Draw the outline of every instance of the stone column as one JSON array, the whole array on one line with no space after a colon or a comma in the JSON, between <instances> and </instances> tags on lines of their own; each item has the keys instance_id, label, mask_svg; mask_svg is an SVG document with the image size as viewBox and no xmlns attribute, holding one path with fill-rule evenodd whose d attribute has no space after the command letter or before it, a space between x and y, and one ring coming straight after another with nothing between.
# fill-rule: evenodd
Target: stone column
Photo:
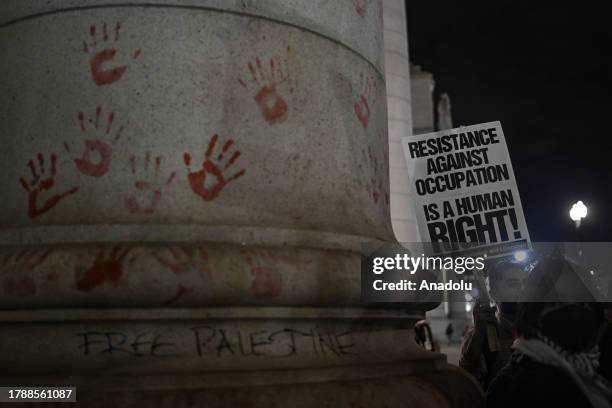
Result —
<instances>
[{"instance_id":1,"label":"stone column","mask_svg":"<svg viewBox=\"0 0 612 408\"><path fill-rule=\"evenodd\" d=\"M399 138L412 135L413 127L411 100L411 91L408 49L406 12L404 0L383 0L384 52L386 85L388 109L389 137L389 154L391 202L391 215L393 228L396 238L401 242L419 242L419 236L412 201L408 174L410 173L406 163Z\"/></svg>"},{"instance_id":2,"label":"stone column","mask_svg":"<svg viewBox=\"0 0 612 408\"><path fill-rule=\"evenodd\" d=\"M412 325L425 312L417 305L369 309L360 303L360 243L394 241L389 212L387 130L380 3L355 0L233 0L163 0L122 2L117 0L5 0L0 5L0 119L4 152L0 167L0 308L0 382L4 385L77 385L83 406L287 406L345 406L381 404L447 406L458 398L477 396L465 378L448 370L442 356L425 352L414 345ZM458 397L451 388L466 385L468 392Z\"/></svg>"}]
</instances>

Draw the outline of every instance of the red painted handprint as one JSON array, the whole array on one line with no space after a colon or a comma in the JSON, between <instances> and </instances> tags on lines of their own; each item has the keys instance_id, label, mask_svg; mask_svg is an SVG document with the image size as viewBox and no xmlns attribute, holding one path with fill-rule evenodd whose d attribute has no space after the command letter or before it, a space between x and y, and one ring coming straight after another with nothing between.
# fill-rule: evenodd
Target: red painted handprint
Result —
<instances>
[{"instance_id":1,"label":"red painted handprint","mask_svg":"<svg viewBox=\"0 0 612 408\"><path fill-rule=\"evenodd\" d=\"M203 248L179 247L167 246L169 247L157 250L153 253L153 257L162 265L170 269L177 275L184 275L196 270L202 279L208 279L211 275L208 253Z\"/></svg>"},{"instance_id":2,"label":"red painted handprint","mask_svg":"<svg viewBox=\"0 0 612 408\"><path fill-rule=\"evenodd\" d=\"M378 89L374 78L370 76L360 73L360 87L359 87L357 100L354 105L355 114L364 128L368 127L371 112L370 110L375 103Z\"/></svg>"},{"instance_id":3,"label":"red painted handprint","mask_svg":"<svg viewBox=\"0 0 612 408\"><path fill-rule=\"evenodd\" d=\"M2 278L2 285L3 291L6 295L19 296L28 296L36 293L36 285L34 280L31 276L32 271L44 262L47 257L51 254L52 249L28 249L13 253L0 256L0 275Z\"/></svg>"},{"instance_id":4,"label":"red painted handprint","mask_svg":"<svg viewBox=\"0 0 612 408\"><path fill-rule=\"evenodd\" d=\"M370 143L367 148L367 155L365 150L362 149L363 161L368 163L369 167L369 174L365 177L369 178L368 186L368 190L371 191L373 201L377 205L382 195L384 199L385 204L389 205L390 201L388 171L385 171L389 159L388 154L388 141L382 132L378 136L379 154L376 154L374 149Z\"/></svg>"},{"instance_id":5,"label":"red painted handprint","mask_svg":"<svg viewBox=\"0 0 612 408\"><path fill-rule=\"evenodd\" d=\"M134 184L136 192L125 198L125 204L128 210L132 213L152 214L155 209L162 196L162 190L172 182L175 176L175 171L171 172L165 182L161 178L160 173L161 157L157 157L153 158L154 166L150 173L150 169L151 156L147 152L144 163L143 170L140 176L137 176L136 163L136 157L130 155L131 169L131 173L137 178Z\"/></svg>"},{"instance_id":6,"label":"red painted handprint","mask_svg":"<svg viewBox=\"0 0 612 408\"><path fill-rule=\"evenodd\" d=\"M108 138L111 133L115 116L115 112L110 112L107 117L105 126L100 124L100 119L102 115L102 109L99 105L96 109L95 119L88 120L90 126L93 125L93 129L87 129L85 122L85 116L83 112L78 112L78 118L81 132L91 138L84 140L85 148L81 156L74 158L74 162L79 172L87 176L96 177L100 177L106 174L109 170L112 154L114 144L120 139L125 128L125 124L120 125L114 136L108 141L103 139ZM64 142L64 146L67 152L72 153L69 144Z\"/></svg>"},{"instance_id":7,"label":"red painted handprint","mask_svg":"<svg viewBox=\"0 0 612 408\"><path fill-rule=\"evenodd\" d=\"M367 1L369 0L353 0L353 5L354 3L355 10L362 18L366 16L367 12Z\"/></svg>"},{"instance_id":8,"label":"red painted handprint","mask_svg":"<svg viewBox=\"0 0 612 408\"><path fill-rule=\"evenodd\" d=\"M31 179L28 183L22 176L19 180L21 184L28 194L28 214L29 218L35 218L45 213L58 204L60 200L78 191L79 187L74 187L62 193L54 195L48 198L40 205L38 203L41 193L52 190L56 173L56 164L57 158L55 154L51 154L50 159L51 165L49 177L45 178L45 165L44 156L39 152L37 158L38 160L39 170L37 171L33 160L29 160L27 164L31 173Z\"/></svg>"},{"instance_id":9,"label":"red painted handprint","mask_svg":"<svg viewBox=\"0 0 612 408\"><path fill-rule=\"evenodd\" d=\"M123 275L123 267L122 263L124 259L130 251L130 248L125 248L113 247L109 254L102 248L98 249L97 254L92 264L89 267L77 266L76 271L76 285L78 290L83 291L90 291L106 282L110 282L114 286L118 285Z\"/></svg>"},{"instance_id":10,"label":"red painted handprint","mask_svg":"<svg viewBox=\"0 0 612 408\"><path fill-rule=\"evenodd\" d=\"M90 67L93 80L98 85L107 85L121 79L127 69L127 65L120 65L113 68L104 68L103 65L113 62L117 52L116 46L109 42L117 43L119 40L119 35L121 27L120 23L116 23L113 33L109 36L107 25L104 21L101 28L101 33L97 34L95 25L91 25L89 33L90 37L90 42L84 41L84 52L87 54L96 52L90 60ZM138 49L132 53L132 58L135 59L139 57L141 51ZM100 51L94 52L100 46L105 47ZM99 45L98 41L101 40Z\"/></svg>"},{"instance_id":11,"label":"red painted handprint","mask_svg":"<svg viewBox=\"0 0 612 408\"><path fill-rule=\"evenodd\" d=\"M295 91L287 71L286 64L275 58L271 58L267 63L263 63L258 56L254 62L248 62L247 66L250 76L250 80L237 79L241 85L246 89L255 88L254 99L258 106L264 119L270 124L274 124L282 122L287 118L288 112L288 105L284 98L279 94L278 89L280 86L286 88L286 96L291 94Z\"/></svg>"},{"instance_id":12,"label":"red painted handprint","mask_svg":"<svg viewBox=\"0 0 612 408\"><path fill-rule=\"evenodd\" d=\"M290 256L277 254L273 251L262 249L243 250L243 259L249 267L252 276L251 289L256 298L260 299L277 297L281 294L282 288L282 277L281 272L283 268L298 268L301 272L305 272L306 266L312 263L312 259L306 259L300 256Z\"/></svg>"},{"instance_id":13,"label":"red painted handprint","mask_svg":"<svg viewBox=\"0 0 612 408\"><path fill-rule=\"evenodd\" d=\"M191 156L187 153L184 154L184 161L189 170L188 179L190 185L193 191L203 199L207 201L213 200L227 184L237 179L245 174L246 170L243 169L237 172L229 178L225 178L223 172L231 167L241 155L240 151L236 150L224 164L223 160L234 143L232 139L225 142L220 153L215 157L213 157L213 152L219 137L216 133L212 138L205 154L201 170L193 172L190 167L191 161Z\"/></svg>"},{"instance_id":14,"label":"red painted handprint","mask_svg":"<svg viewBox=\"0 0 612 408\"><path fill-rule=\"evenodd\" d=\"M257 251L246 251L244 254L244 261L248 264L253 279L251 284L251 288L256 298L260 299L277 297L281 294L282 288L282 277L279 270L277 259L268 255L264 250L260 253Z\"/></svg>"}]
</instances>

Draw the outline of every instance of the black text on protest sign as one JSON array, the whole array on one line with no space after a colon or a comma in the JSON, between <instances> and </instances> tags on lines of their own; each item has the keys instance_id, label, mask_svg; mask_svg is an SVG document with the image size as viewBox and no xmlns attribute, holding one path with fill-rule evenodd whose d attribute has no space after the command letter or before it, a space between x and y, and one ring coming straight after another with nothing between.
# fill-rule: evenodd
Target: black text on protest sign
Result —
<instances>
[{"instance_id":1,"label":"black text on protest sign","mask_svg":"<svg viewBox=\"0 0 612 408\"><path fill-rule=\"evenodd\" d=\"M529 239L521 204L507 148L499 121L413 137L404 138L403 145L407 161L416 164L411 184L417 204L417 220L423 237L428 237L430 242L462 242L495 243Z\"/></svg>"}]
</instances>

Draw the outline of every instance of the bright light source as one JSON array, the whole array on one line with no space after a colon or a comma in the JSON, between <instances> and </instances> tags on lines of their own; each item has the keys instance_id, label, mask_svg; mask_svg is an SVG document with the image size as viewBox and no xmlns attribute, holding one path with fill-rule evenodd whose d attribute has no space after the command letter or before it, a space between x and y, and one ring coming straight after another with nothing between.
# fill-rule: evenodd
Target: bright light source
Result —
<instances>
[{"instance_id":1,"label":"bright light source","mask_svg":"<svg viewBox=\"0 0 612 408\"><path fill-rule=\"evenodd\" d=\"M581 219L586 217L587 215L587 208L582 201L578 201L577 203L573 204L569 212L570 218L577 223L581 223L580 222Z\"/></svg>"},{"instance_id":2,"label":"bright light source","mask_svg":"<svg viewBox=\"0 0 612 408\"><path fill-rule=\"evenodd\" d=\"M465 307L465 311L469 313L472 309L472 305L470 303L466 302Z\"/></svg>"},{"instance_id":3,"label":"bright light source","mask_svg":"<svg viewBox=\"0 0 612 408\"><path fill-rule=\"evenodd\" d=\"M524 262L527 258L527 251L523 250L517 250L519 251L515 251L513 255L514 256L514 260L518 262Z\"/></svg>"},{"instance_id":4,"label":"bright light source","mask_svg":"<svg viewBox=\"0 0 612 408\"><path fill-rule=\"evenodd\" d=\"M593 270L590 270L590 274L593 275L595 274Z\"/></svg>"}]
</instances>

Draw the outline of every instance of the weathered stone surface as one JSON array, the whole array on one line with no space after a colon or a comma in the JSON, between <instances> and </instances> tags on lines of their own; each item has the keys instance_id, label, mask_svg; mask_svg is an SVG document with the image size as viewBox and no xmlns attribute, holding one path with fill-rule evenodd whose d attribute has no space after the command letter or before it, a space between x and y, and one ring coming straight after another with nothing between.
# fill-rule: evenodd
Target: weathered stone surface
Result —
<instances>
[{"instance_id":1,"label":"weathered stone surface","mask_svg":"<svg viewBox=\"0 0 612 408\"><path fill-rule=\"evenodd\" d=\"M423 316L419 306L365 309L359 302L359 243L394 241L389 212L388 145L380 2L359 0L325 1L272 0L260 1L183 0L149 1L36 1L10 0L0 3L0 138L4 144L0 165L0 362L3 384L76 384L82 405L219 406L278 406L296 398L295 406L369 406L385 397L390 407L414 401L445 407L452 402L446 388L437 388L425 375L439 375L456 385L464 380L458 373L447 376L443 357L417 348L412 338L412 323Z\"/></svg>"}]
</instances>

